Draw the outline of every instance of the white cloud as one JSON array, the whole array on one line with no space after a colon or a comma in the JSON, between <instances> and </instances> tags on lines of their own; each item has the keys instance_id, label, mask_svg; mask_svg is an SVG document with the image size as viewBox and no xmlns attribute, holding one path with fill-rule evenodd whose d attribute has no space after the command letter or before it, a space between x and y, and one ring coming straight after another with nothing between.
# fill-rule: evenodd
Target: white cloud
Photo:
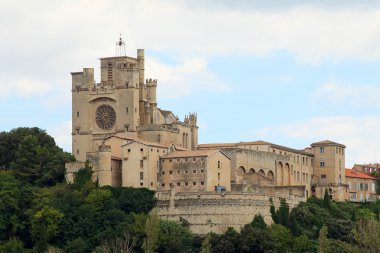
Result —
<instances>
[{"instance_id":1,"label":"white cloud","mask_svg":"<svg viewBox=\"0 0 380 253\"><path fill-rule=\"evenodd\" d=\"M165 64L154 58L148 58L146 61L146 77L151 77L158 78L159 92L159 96L162 97L176 98L202 91L223 92L228 90L227 86L221 81L208 69L206 60L197 58L187 59L176 65Z\"/></svg>"},{"instance_id":2,"label":"white cloud","mask_svg":"<svg viewBox=\"0 0 380 253\"><path fill-rule=\"evenodd\" d=\"M380 134L376 134L380 132L380 115L373 115L375 116L355 117L346 116L336 117L316 117L303 121L287 124L255 130L254 134L256 138L286 139L290 142L295 141L300 141L308 145L313 142L327 140L327 139L341 143L347 146L346 157L346 166L349 167L356 163L360 163L379 162L380 158Z\"/></svg>"},{"instance_id":3,"label":"white cloud","mask_svg":"<svg viewBox=\"0 0 380 253\"><path fill-rule=\"evenodd\" d=\"M8 82L0 83L0 97L5 97L13 95L23 98L28 98L32 96L39 96L47 94L52 88L52 87L49 83L45 82L41 82L28 79L17 79L19 80L15 80Z\"/></svg>"},{"instance_id":4,"label":"white cloud","mask_svg":"<svg viewBox=\"0 0 380 253\"><path fill-rule=\"evenodd\" d=\"M49 126L47 130L47 133L52 136L55 140L56 144L64 150L64 151L71 152L72 146L71 148L72 140L71 136L72 128L72 124L71 120L69 121L63 122L56 125Z\"/></svg>"},{"instance_id":5,"label":"white cloud","mask_svg":"<svg viewBox=\"0 0 380 253\"><path fill-rule=\"evenodd\" d=\"M342 84L330 81L321 85L315 92L315 97L319 99L323 99L333 103L341 104L345 105L349 104L357 106L379 106L380 87L371 85L358 85Z\"/></svg>"}]
</instances>

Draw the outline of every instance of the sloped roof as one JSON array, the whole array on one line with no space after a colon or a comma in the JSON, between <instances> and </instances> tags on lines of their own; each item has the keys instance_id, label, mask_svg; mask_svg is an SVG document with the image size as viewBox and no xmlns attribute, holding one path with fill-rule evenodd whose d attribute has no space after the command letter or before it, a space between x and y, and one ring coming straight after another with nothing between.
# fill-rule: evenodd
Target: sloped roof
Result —
<instances>
[{"instance_id":1,"label":"sloped roof","mask_svg":"<svg viewBox=\"0 0 380 253\"><path fill-rule=\"evenodd\" d=\"M162 113L164 117L166 117L171 114L173 114L174 115L172 111L164 110L158 108L158 110Z\"/></svg>"},{"instance_id":2,"label":"sloped roof","mask_svg":"<svg viewBox=\"0 0 380 253\"><path fill-rule=\"evenodd\" d=\"M199 144L198 147L201 148L233 148L238 146L249 145L268 145L271 147L284 150L291 152L298 153L310 156L312 156L314 155L310 153L303 150L299 150L275 144L260 140L256 141L244 142L226 143L222 143L204 144Z\"/></svg>"},{"instance_id":3,"label":"sloped roof","mask_svg":"<svg viewBox=\"0 0 380 253\"><path fill-rule=\"evenodd\" d=\"M340 146L346 148L346 146L342 144L338 143L328 140L323 140L325 141L316 142L311 144L312 148L314 146L329 145Z\"/></svg>"},{"instance_id":4,"label":"sloped roof","mask_svg":"<svg viewBox=\"0 0 380 253\"><path fill-rule=\"evenodd\" d=\"M346 177L355 178L369 179L373 179L376 180L376 178L368 175L362 172L359 172L355 170L349 169L345 169L345 175Z\"/></svg>"},{"instance_id":5,"label":"sloped roof","mask_svg":"<svg viewBox=\"0 0 380 253\"><path fill-rule=\"evenodd\" d=\"M157 143L144 141L145 140L140 140L134 139L136 140L131 140L131 142L123 144L122 147L125 146L129 145L135 142L145 145L153 147L166 148L170 147L168 146L162 145Z\"/></svg>"},{"instance_id":6,"label":"sloped roof","mask_svg":"<svg viewBox=\"0 0 380 253\"><path fill-rule=\"evenodd\" d=\"M208 149L204 150L198 150L176 151L171 152L161 158L177 158L196 157L206 157L218 152L222 153L225 156L229 159L231 159L223 153L223 152L218 149Z\"/></svg>"}]
</instances>

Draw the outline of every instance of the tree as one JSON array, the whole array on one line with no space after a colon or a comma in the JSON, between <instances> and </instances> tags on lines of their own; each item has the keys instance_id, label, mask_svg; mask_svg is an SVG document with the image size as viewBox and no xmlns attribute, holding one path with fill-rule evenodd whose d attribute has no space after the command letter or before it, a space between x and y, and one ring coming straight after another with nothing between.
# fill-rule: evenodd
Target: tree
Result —
<instances>
[{"instance_id":1,"label":"tree","mask_svg":"<svg viewBox=\"0 0 380 253\"><path fill-rule=\"evenodd\" d=\"M158 228L159 223L159 219L156 213L151 213L146 220L145 230L146 234L146 238L144 238L143 247L145 253L154 253L157 248Z\"/></svg>"},{"instance_id":2,"label":"tree","mask_svg":"<svg viewBox=\"0 0 380 253\"><path fill-rule=\"evenodd\" d=\"M160 220L159 225L158 241L158 245L157 252L173 253L190 252L192 251L192 244L191 246L193 236L188 228L183 226L177 222L165 220Z\"/></svg>"},{"instance_id":3,"label":"tree","mask_svg":"<svg viewBox=\"0 0 380 253\"><path fill-rule=\"evenodd\" d=\"M34 240L36 242L35 247L36 252L44 252L48 245L49 240L56 236L58 232L59 224L63 217L63 214L57 210L49 206L45 206L39 211L34 214L31 221L31 233Z\"/></svg>"},{"instance_id":4,"label":"tree","mask_svg":"<svg viewBox=\"0 0 380 253\"><path fill-rule=\"evenodd\" d=\"M201 253L212 253L211 236L211 234L207 234L202 242L201 249Z\"/></svg>"},{"instance_id":5,"label":"tree","mask_svg":"<svg viewBox=\"0 0 380 253\"><path fill-rule=\"evenodd\" d=\"M11 238L11 239L5 242L0 244L0 253L23 253L26 251L23 246L23 243L19 240L15 238Z\"/></svg>"},{"instance_id":6,"label":"tree","mask_svg":"<svg viewBox=\"0 0 380 253\"><path fill-rule=\"evenodd\" d=\"M250 224L252 224L250 225L256 228L263 229L264 229L268 226L267 225L264 220L263 216L259 213L254 216L254 218Z\"/></svg>"},{"instance_id":7,"label":"tree","mask_svg":"<svg viewBox=\"0 0 380 253\"><path fill-rule=\"evenodd\" d=\"M330 196L327 189L325 189L324 197L323 202L323 206L326 208L330 208L331 204L331 201Z\"/></svg>"},{"instance_id":8,"label":"tree","mask_svg":"<svg viewBox=\"0 0 380 253\"><path fill-rule=\"evenodd\" d=\"M43 131L37 128L21 128L19 129L13 130L9 133L3 133L0 137L8 139L10 146L8 151L9 153L2 162L11 169L20 180L40 186L50 186L63 181L65 170L64 166L66 162L75 160L73 156L65 152L55 144L54 139ZM0 147L0 152L5 152L4 147ZM7 141L0 141L0 145Z\"/></svg>"},{"instance_id":9,"label":"tree","mask_svg":"<svg viewBox=\"0 0 380 253\"><path fill-rule=\"evenodd\" d=\"M380 223L373 219L361 219L356 225L352 233L358 245L367 252L370 253L380 252Z\"/></svg>"},{"instance_id":10,"label":"tree","mask_svg":"<svg viewBox=\"0 0 380 253\"><path fill-rule=\"evenodd\" d=\"M326 226L323 226L319 233L318 242L319 244L318 253L328 253L329 247L329 241L327 237L328 231Z\"/></svg>"}]
</instances>

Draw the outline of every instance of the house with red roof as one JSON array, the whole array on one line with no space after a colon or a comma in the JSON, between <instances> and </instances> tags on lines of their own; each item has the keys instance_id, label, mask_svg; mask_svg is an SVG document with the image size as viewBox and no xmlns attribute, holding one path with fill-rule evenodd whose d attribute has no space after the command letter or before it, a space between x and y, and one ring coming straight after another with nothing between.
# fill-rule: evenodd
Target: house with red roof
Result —
<instances>
[{"instance_id":1,"label":"house with red roof","mask_svg":"<svg viewBox=\"0 0 380 253\"><path fill-rule=\"evenodd\" d=\"M349 200L353 202L373 201L379 198L379 196L377 193L378 184L377 183L377 179L362 172L354 169L345 169L346 182L349 186L349 196L350 194Z\"/></svg>"}]
</instances>

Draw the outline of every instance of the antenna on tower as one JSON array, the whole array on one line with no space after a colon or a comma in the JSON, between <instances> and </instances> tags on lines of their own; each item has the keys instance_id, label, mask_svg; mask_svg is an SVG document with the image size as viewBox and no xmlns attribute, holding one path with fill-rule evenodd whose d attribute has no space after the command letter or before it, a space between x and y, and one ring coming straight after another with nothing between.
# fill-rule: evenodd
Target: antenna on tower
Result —
<instances>
[{"instance_id":1,"label":"antenna on tower","mask_svg":"<svg viewBox=\"0 0 380 253\"><path fill-rule=\"evenodd\" d=\"M116 43L116 48L115 53L116 51L116 56L126 56L126 53L125 42L122 38L122 34L120 32L120 35L119 39Z\"/></svg>"}]
</instances>

